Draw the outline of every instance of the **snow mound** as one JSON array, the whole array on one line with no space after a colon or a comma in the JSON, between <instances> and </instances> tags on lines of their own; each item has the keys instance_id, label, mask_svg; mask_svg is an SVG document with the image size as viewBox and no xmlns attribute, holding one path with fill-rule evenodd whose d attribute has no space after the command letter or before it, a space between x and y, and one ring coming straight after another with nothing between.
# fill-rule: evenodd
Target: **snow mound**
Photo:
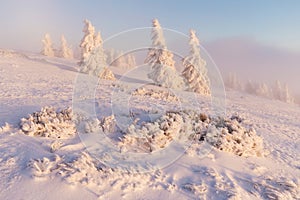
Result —
<instances>
[{"instance_id":1,"label":"snow mound","mask_svg":"<svg viewBox=\"0 0 300 200\"><path fill-rule=\"evenodd\" d=\"M21 130L26 134L30 136L37 136L55 138L67 138L76 134L76 127L74 122L72 120L72 112L70 108L64 109L60 111L56 111L53 107L42 107L41 111L30 114L28 118L22 118L20 125Z\"/></svg>"},{"instance_id":2,"label":"snow mound","mask_svg":"<svg viewBox=\"0 0 300 200\"><path fill-rule=\"evenodd\" d=\"M149 98L162 100L167 101L174 101L178 102L179 100L175 95L168 91L161 90L157 90L159 91L149 88L151 89L143 87L136 89L133 93L133 95L136 95L145 97Z\"/></svg>"},{"instance_id":3,"label":"snow mound","mask_svg":"<svg viewBox=\"0 0 300 200\"><path fill-rule=\"evenodd\" d=\"M180 111L178 112L168 112L164 115L153 122L149 122L140 124L132 124L128 127L127 131L123 136L120 143L120 147L124 151L130 150L140 152L152 152L167 147L172 141L189 142L197 142L193 147L195 150L199 148L194 146L199 146L205 141L212 145L214 147L222 151L229 152L239 156L264 156L263 140L258 136L257 137L255 130L251 128L248 129L243 126L241 121L235 116L230 119L218 118L212 118L205 114L201 113L200 114L193 111ZM190 152L191 156L195 154Z\"/></svg>"}]
</instances>

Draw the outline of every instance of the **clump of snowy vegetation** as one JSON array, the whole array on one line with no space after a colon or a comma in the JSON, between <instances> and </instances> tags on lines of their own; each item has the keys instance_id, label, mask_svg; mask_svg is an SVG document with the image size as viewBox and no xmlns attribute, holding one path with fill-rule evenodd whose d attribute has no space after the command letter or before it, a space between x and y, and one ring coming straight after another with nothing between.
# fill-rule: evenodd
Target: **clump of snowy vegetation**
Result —
<instances>
[{"instance_id":1,"label":"clump of snowy vegetation","mask_svg":"<svg viewBox=\"0 0 300 200\"><path fill-rule=\"evenodd\" d=\"M190 55L184 58L183 61L184 69L182 73L183 78L184 77L190 91L202 94L203 95L209 95L211 94L210 87L210 82L207 74L206 63L201 57L200 52L200 44L199 39L198 39L194 30L190 30L190 42L189 40L190 47Z\"/></svg>"},{"instance_id":2,"label":"clump of snowy vegetation","mask_svg":"<svg viewBox=\"0 0 300 200\"><path fill-rule=\"evenodd\" d=\"M67 138L74 135L76 132L76 128L74 123L72 120L72 112L70 108L65 109L60 111L56 111L53 107L43 107L40 112L35 112L27 117L29 118L22 118L20 125L21 130L26 134L30 136L37 136L55 138Z\"/></svg>"},{"instance_id":3,"label":"clump of snowy vegetation","mask_svg":"<svg viewBox=\"0 0 300 200\"><path fill-rule=\"evenodd\" d=\"M137 89L133 92L133 95L136 95L145 97L149 98L162 100L170 102L171 101L179 101L178 96L177 98L174 94L167 90L168 91L160 90L155 90L151 88L142 87Z\"/></svg>"},{"instance_id":4,"label":"clump of snowy vegetation","mask_svg":"<svg viewBox=\"0 0 300 200\"><path fill-rule=\"evenodd\" d=\"M140 124L134 124L130 125L120 144L121 150L126 151L130 150L133 151L152 152L166 147L173 141L197 141L200 145L204 140L221 151L229 152L239 156L264 156L263 142L261 138L257 136L254 129L247 129L242 125L242 121L238 118L234 117L230 119L218 118L212 118L204 114L199 114L193 111L181 111L179 112L169 112L153 122L149 122Z\"/></svg>"},{"instance_id":5,"label":"clump of snowy vegetation","mask_svg":"<svg viewBox=\"0 0 300 200\"><path fill-rule=\"evenodd\" d=\"M257 135L254 129L250 128L251 129L246 129L236 117L232 117L234 118L228 119L219 118L212 120L212 126L221 132L217 136L213 134L208 130L202 137L217 148L222 151L233 153L239 156L256 156L260 157L264 155L263 146L263 142L262 138Z\"/></svg>"},{"instance_id":6,"label":"clump of snowy vegetation","mask_svg":"<svg viewBox=\"0 0 300 200\"><path fill-rule=\"evenodd\" d=\"M158 20L154 18L153 23L152 36L152 47L149 51L145 63L147 63L151 66L152 70L148 75L149 78L153 80L155 84L163 87L177 89L181 89L185 86L182 78L177 72L175 66L175 62L173 59L173 55L167 48L163 34L163 31Z\"/></svg>"}]
</instances>

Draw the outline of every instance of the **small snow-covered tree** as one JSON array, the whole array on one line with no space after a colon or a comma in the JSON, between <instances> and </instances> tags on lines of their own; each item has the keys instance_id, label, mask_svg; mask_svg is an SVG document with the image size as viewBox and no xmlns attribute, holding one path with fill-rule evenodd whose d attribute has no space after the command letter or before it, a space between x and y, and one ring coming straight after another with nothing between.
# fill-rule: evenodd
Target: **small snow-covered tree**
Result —
<instances>
[{"instance_id":1,"label":"small snow-covered tree","mask_svg":"<svg viewBox=\"0 0 300 200\"><path fill-rule=\"evenodd\" d=\"M285 82L285 84L282 91L282 98L283 98L282 100L287 103L294 103L294 99L290 93L289 89L287 84Z\"/></svg>"},{"instance_id":2,"label":"small snow-covered tree","mask_svg":"<svg viewBox=\"0 0 300 200\"><path fill-rule=\"evenodd\" d=\"M256 94L256 88L257 88L255 84L250 80L249 79L245 85L245 92L249 93L250 94Z\"/></svg>"},{"instance_id":3,"label":"small snow-covered tree","mask_svg":"<svg viewBox=\"0 0 300 200\"><path fill-rule=\"evenodd\" d=\"M136 66L136 63L135 56L131 53L127 55L127 62L128 68L131 68Z\"/></svg>"},{"instance_id":4,"label":"small snow-covered tree","mask_svg":"<svg viewBox=\"0 0 300 200\"><path fill-rule=\"evenodd\" d=\"M114 80L115 78L113 74L107 67L106 59L107 57L103 48L103 43L102 38L100 32L98 32L96 36L95 33L95 29L92 25L90 21L86 20L84 21L85 25L83 31L85 34L80 45L80 46L82 50L82 56L81 60L79 64L81 68L80 71L91 75L98 76L102 79L107 79Z\"/></svg>"},{"instance_id":5,"label":"small snow-covered tree","mask_svg":"<svg viewBox=\"0 0 300 200\"><path fill-rule=\"evenodd\" d=\"M163 31L157 19L153 19L152 40L152 46L149 50L145 63L148 63L151 67L152 71L148 74L148 78L153 79L154 83L160 86L168 88L179 89L183 87L184 83L182 77L180 77L175 68L175 62L173 59L173 54L166 48L165 40L163 35Z\"/></svg>"},{"instance_id":6,"label":"small snow-covered tree","mask_svg":"<svg viewBox=\"0 0 300 200\"><path fill-rule=\"evenodd\" d=\"M107 63L108 65L112 65L113 61L114 63L115 55L115 50L113 49L109 49L111 50L107 50L105 51L107 56Z\"/></svg>"},{"instance_id":7,"label":"small snow-covered tree","mask_svg":"<svg viewBox=\"0 0 300 200\"><path fill-rule=\"evenodd\" d=\"M267 84L265 83L262 83L258 84L258 85L256 89L256 93L258 96L267 97L269 98L270 96L270 90Z\"/></svg>"},{"instance_id":8,"label":"small snow-covered tree","mask_svg":"<svg viewBox=\"0 0 300 200\"><path fill-rule=\"evenodd\" d=\"M278 100L282 100L283 99L282 96L282 86L280 81L278 79L277 81L276 79L275 84L272 89L273 98Z\"/></svg>"},{"instance_id":9,"label":"small snow-covered tree","mask_svg":"<svg viewBox=\"0 0 300 200\"><path fill-rule=\"evenodd\" d=\"M190 30L190 39L189 43L190 45L190 55L184 58L183 61L184 69L182 73L182 75L185 79L189 89L191 91L199 93L203 95L209 95L211 94L210 87L210 82L207 74L206 63L201 57L200 52L200 46L199 39L198 39L194 30Z\"/></svg>"},{"instance_id":10,"label":"small snow-covered tree","mask_svg":"<svg viewBox=\"0 0 300 200\"><path fill-rule=\"evenodd\" d=\"M115 56L114 62L114 66L125 68L127 64L126 63L126 59L123 51L118 51Z\"/></svg>"},{"instance_id":11,"label":"small snow-covered tree","mask_svg":"<svg viewBox=\"0 0 300 200\"><path fill-rule=\"evenodd\" d=\"M59 56L63 58L69 58L67 59L73 58L73 52L71 48L69 47L68 46L67 42L63 34L61 37L61 47L59 52Z\"/></svg>"},{"instance_id":12,"label":"small snow-covered tree","mask_svg":"<svg viewBox=\"0 0 300 200\"><path fill-rule=\"evenodd\" d=\"M95 35L95 28L91 23L89 20L84 20L85 25L83 30L84 34L84 37L82 39L80 44L82 56L83 57L87 56L87 54L91 52L95 47L95 37L96 39L97 35Z\"/></svg>"},{"instance_id":13,"label":"small snow-covered tree","mask_svg":"<svg viewBox=\"0 0 300 200\"><path fill-rule=\"evenodd\" d=\"M43 47L42 52L41 52L43 55L53 57L54 55L54 50L52 45L52 41L50 36L47 32L47 34L45 34L43 41L42 39Z\"/></svg>"},{"instance_id":14,"label":"small snow-covered tree","mask_svg":"<svg viewBox=\"0 0 300 200\"><path fill-rule=\"evenodd\" d=\"M240 80L238 78L236 74L237 73L229 73L229 74L225 82L225 85L230 88L237 90L241 90L242 89L242 85Z\"/></svg>"}]
</instances>

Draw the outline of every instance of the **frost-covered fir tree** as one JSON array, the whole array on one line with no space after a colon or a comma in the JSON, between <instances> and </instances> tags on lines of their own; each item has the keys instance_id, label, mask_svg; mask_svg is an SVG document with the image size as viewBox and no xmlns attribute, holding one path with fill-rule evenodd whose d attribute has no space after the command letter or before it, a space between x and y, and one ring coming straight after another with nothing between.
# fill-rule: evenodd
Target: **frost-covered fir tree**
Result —
<instances>
[{"instance_id":1,"label":"frost-covered fir tree","mask_svg":"<svg viewBox=\"0 0 300 200\"><path fill-rule=\"evenodd\" d=\"M128 68L132 68L136 66L136 62L135 57L132 53L127 55L127 60Z\"/></svg>"},{"instance_id":2,"label":"frost-covered fir tree","mask_svg":"<svg viewBox=\"0 0 300 200\"><path fill-rule=\"evenodd\" d=\"M287 84L285 84L283 90L283 96L284 102L289 103L294 103L295 101L293 97L290 92Z\"/></svg>"},{"instance_id":3,"label":"frost-covered fir tree","mask_svg":"<svg viewBox=\"0 0 300 200\"><path fill-rule=\"evenodd\" d=\"M148 78L152 79L154 82L156 84L163 87L177 89L181 89L184 84L182 77L180 77L175 68L175 62L173 59L173 54L166 48L165 40L163 35L163 31L157 19L153 19L152 40L152 46L149 50L145 63L148 63L151 67L152 71L148 74Z\"/></svg>"},{"instance_id":4,"label":"frost-covered fir tree","mask_svg":"<svg viewBox=\"0 0 300 200\"><path fill-rule=\"evenodd\" d=\"M273 98L278 100L282 100L283 99L282 94L282 89L283 91L281 83L278 79L277 81L276 79L275 84L272 89Z\"/></svg>"},{"instance_id":5,"label":"frost-covered fir tree","mask_svg":"<svg viewBox=\"0 0 300 200\"><path fill-rule=\"evenodd\" d=\"M100 32L98 32L96 36L95 33L95 29L92 25L90 21L86 20L84 21L85 25L83 31L85 34L81 42L80 46L82 51L82 55L81 60L79 64L81 68L80 71L91 75L98 76L102 79L105 79L114 80L115 78L112 72L107 68L106 57L105 50L104 52L102 38Z\"/></svg>"},{"instance_id":6,"label":"frost-covered fir tree","mask_svg":"<svg viewBox=\"0 0 300 200\"><path fill-rule=\"evenodd\" d=\"M183 59L184 71L183 69L182 75L185 79L189 90L204 95L209 95L211 94L210 87L210 82L207 74L206 63L201 57L200 52L200 45L199 40L196 35L194 30L190 30L190 39L189 43L190 45L190 55Z\"/></svg>"},{"instance_id":7,"label":"frost-covered fir tree","mask_svg":"<svg viewBox=\"0 0 300 200\"><path fill-rule=\"evenodd\" d=\"M270 90L267 84L265 83L262 83L258 84L258 85L256 89L256 94L259 96L266 97L270 97Z\"/></svg>"},{"instance_id":8,"label":"frost-covered fir tree","mask_svg":"<svg viewBox=\"0 0 300 200\"><path fill-rule=\"evenodd\" d=\"M287 84L285 83L283 87L281 83L281 82L277 80L276 79L275 85L274 85L272 90L273 96L273 98L287 103L294 103L294 99L292 95L291 95Z\"/></svg>"},{"instance_id":9,"label":"frost-covered fir tree","mask_svg":"<svg viewBox=\"0 0 300 200\"><path fill-rule=\"evenodd\" d=\"M42 39L43 47L42 52L41 52L43 55L53 57L54 55L54 50L52 45L52 41L50 36L47 32L47 34L45 34L43 41Z\"/></svg>"},{"instance_id":10,"label":"frost-covered fir tree","mask_svg":"<svg viewBox=\"0 0 300 200\"><path fill-rule=\"evenodd\" d=\"M63 34L61 37L61 47L59 52L59 56L63 58L67 58L68 59L73 58L73 52L71 48L69 47L65 38Z\"/></svg>"},{"instance_id":11,"label":"frost-covered fir tree","mask_svg":"<svg viewBox=\"0 0 300 200\"><path fill-rule=\"evenodd\" d=\"M81 41L80 45L82 53L82 57L87 56L87 54L91 52L95 47L95 42L97 35L95 35L95 28L91 23L89 20L84 20L85 25L83 30L84 34L84 36Z\"/></svg>"}]
</instances>

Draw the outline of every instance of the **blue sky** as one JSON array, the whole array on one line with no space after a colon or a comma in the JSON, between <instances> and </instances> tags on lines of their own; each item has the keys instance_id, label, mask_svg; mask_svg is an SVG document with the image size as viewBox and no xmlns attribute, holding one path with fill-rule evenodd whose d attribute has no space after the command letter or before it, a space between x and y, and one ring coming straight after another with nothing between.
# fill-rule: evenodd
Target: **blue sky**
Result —
<instances>
[{"instance_id":1,"label":"blue sky","mask_svg":"<svg viewBox=\"0 0 300 200\"><path fill-rule=\"evenodd\" d=\"M129 0L114 0L108 1L84 0L28 0L24 1L16 0L3 0L0 4L0 16L1 34L0 43L1 47L23 49L35 51L40 47L40 40L45 32L49 32L55 41L64 33L71 43L77 44L82 36L81 30L83 25L82 20L86 18L90 20L102 33L104 38L124 30L138 27L151 26L151 18L158 18L163 27L174 29L186 33L191 28L197 29L196 30L203 41L209 41L222 38L231 37L251 37L263 43L295 50L300 50L300 2L298 1L255 0L249 1L203 1L197 0L191 1Z\"/></svg>"}]
</instances>

